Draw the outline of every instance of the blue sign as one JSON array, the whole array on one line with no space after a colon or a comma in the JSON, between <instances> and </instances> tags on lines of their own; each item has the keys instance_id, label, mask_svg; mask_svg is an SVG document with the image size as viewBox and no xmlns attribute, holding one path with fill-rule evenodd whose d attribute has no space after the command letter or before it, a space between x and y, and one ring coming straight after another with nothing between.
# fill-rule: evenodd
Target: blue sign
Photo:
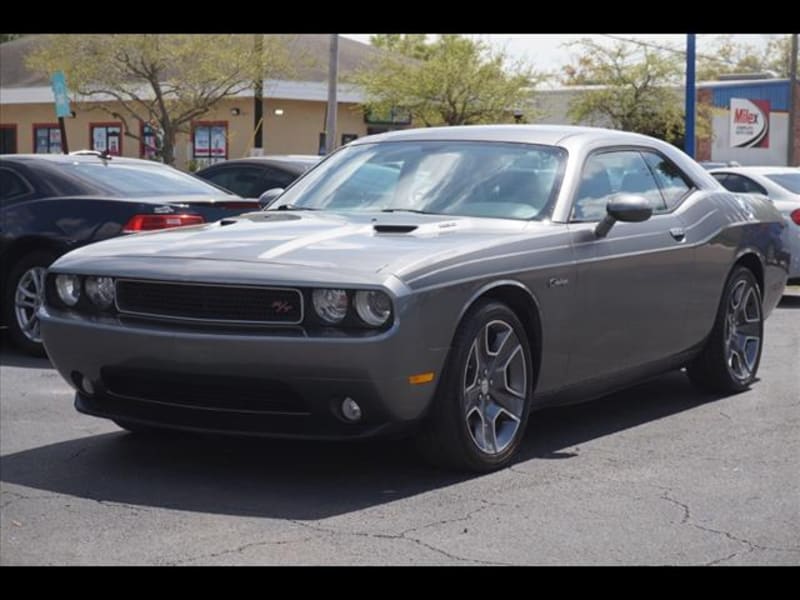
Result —
<instances>
[{"instance_id":1,"label":"blue sign","mask_svg":"<svg viewBox=\"0 0 800 600\"><path fill-rule=\"evenodd\" d=\"M61 71L56 71L51 77L51 83L55 101L56 111L56 116L60 118L63 117L71 117L71 112L64 73Z\"/></svg>"}]
</instances>

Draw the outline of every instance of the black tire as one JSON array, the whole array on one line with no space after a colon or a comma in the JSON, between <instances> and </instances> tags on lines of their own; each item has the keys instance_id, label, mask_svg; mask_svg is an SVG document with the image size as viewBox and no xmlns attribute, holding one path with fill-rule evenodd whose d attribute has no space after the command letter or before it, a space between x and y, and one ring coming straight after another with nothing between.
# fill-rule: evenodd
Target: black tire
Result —
<instances>
[{"instance_id":1,"label":"black tire","mask_svg":"<svg viewBox=\"0 0 800 600\"><path fill-rule=\"evenodd\" d=\"M702 391L721 394L737 393L746 390L756 378L763 346L763 316L761 294L757 281L751 270L739 265L732 272L727 281L717 313L712 331L700 355L687 366L687 374L694 385Z\"/></svg>"},{"instance_id":2,"label":"black tire","mask_svg":"<svg viewBox=\"0 0 800 600\"><path fill-rule=\"evenodd\" d=\"M113 421L116 425L132 434L144 436L150 436L163 434L164 430L160 428L126 420L120 420L114 419Z\"/></svg>"},{"instance_id":3,"label":"black tire","mask_svg":"<svg viewBox=\"0 0 800 600\"><path fill-rule=\"evenodd\" d=\"M487 472L507 466L515 455L524 436L530 409L533 384L533 371L530 344L524 327L514 312L506 305L494 300L479 300L466 314L459 325L427 420L416 439L418 449L429 462L442 467L475 472ZM476 343L479 335L490 341L485 345L499 344L494 360L488 352L483 358L478 356ZM505 389L518 395L503 392L488 384L498 381L499 365L511 349L513 351L502 370ZM507 334L503 343L499 342L508 326L514 335ZM486 414L495 414L490 426L486 424ZM488 366L481 376L481 362L484 357ZM468 398L481 397L474 405ZM507 349L504 344L510 340L511 345Z\"/></svg>"},{"instance_id":4,"label":"black tire","mask_svg":"<svg viewBox=\"0 0 800 600\"><path fill-rule=\"evenodd\" d=\"M24 256L13 266L5 283L3 300L2 304L4 313L3 319L8 328L8 335L11 342L21 350L30 355L42 357L47 356L43 345L35 334L25 332L17 314L16 296L18 286L22 278L33 269L48 268L57 257L54 253L47 251L34 251ZM21 308L26 314L31 311L26 308Z\"/></svg>"}]
</instances>

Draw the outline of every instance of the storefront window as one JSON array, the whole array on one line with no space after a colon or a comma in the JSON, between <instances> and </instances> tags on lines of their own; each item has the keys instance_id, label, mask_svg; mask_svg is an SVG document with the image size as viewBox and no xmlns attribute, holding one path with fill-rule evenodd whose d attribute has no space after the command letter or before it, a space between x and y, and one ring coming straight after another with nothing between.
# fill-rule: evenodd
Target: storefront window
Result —
<instances>
[{"instance_id":1,"label":"storefront window","mask_svg":"<svg viewBox=\"0 0 800 600\"><path fill-rule=\"evenodd\" d=\"M117 123L101 123L90 125L91 137L91 149L101 152L106 152L110 155L115 156L120 156L122 152L122 147L121 124Z\"/></svg>"},{"instance_id":2,"label":"storefront window","mask_svg":"<svg viewBox=\"0 0 800 600\"><path fill-rule=\"evenodd\" d=\"M34 153L43 154L51 153L58 154L62 152L61 141L61 132L58 124L40 124L34 126Z\"/></svg>"},{"instance_id":3,"label":"storefront window","mask_svg":"<svg viewBox=\"0 0 800 600\"><path fill-rule=\"evenodd\" d=\"M228 149L227 122L202 122L195 124L193 134L193 157L197 164L198 168L226 160L228 156Z\"/></svg>"}]
</instances>

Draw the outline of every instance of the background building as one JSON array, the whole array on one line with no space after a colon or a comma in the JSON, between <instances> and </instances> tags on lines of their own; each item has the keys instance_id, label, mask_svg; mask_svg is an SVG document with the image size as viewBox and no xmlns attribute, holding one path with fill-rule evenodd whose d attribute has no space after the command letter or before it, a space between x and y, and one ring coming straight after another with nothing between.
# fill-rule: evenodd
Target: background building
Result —
<instances>
[{"instance_id":1,"label":"background building","mask_svg":"<svg viewBox=\"0 0 800 600\"><path fill-rule=\"evenodd\" d=\"M263 153L319 154L320 135L325 129L328 65L329 34L301 34L296 36L284 36L294 60L292 79L267 79L263 87ZM53 95L48 77L28 70L24 61L33 44L39 43L42 36L31 35L0 45L0 153L61 152L60 133L55 113ZM248 156L254 144L254 102L252 90L246 90L235 97L222 101L193 125L191 133L178 135L176 151L176 166L186 168L193 163L198 167L217 160ZM97 102L72 102L73 117L65 120L69 150L98 149L125 156L147 158L152 152L145 143L125 135L123 122L110 118L106 111L91 107ZM377 133L407 125L399 122L382 122L380 118L370 118L362 108L364 93L356 86L339 83L336 145L370 133ZM339 43L339 81L343 81L382 51L371 46L341 37ZM145 123L137 123L137 135L150 133ZM103 103L113 110L113 101Z\"/></svg>"}]
</instances>

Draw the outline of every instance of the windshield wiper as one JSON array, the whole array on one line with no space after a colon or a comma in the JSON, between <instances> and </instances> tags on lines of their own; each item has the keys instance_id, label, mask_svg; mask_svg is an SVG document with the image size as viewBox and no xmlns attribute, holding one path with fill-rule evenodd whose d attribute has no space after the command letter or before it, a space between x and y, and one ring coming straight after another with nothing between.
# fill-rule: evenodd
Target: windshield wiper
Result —
<instances>
[{"instance_id":1,"label":"windshield wiper","mask_svg":"<svg viewBox=\"0 0 800 600\"><path fill-rule=\"evenodd\" d=\"M295 211L293 210L304 211L317 211L321 209L317 208L307 207L287 204L282 204L273 210L290 210Z\"/></svg>"},{"instance_id":2,"label":"windshield wiper","mask_svg":"<svg viewBox=\"0 0 800 600\"><path fill-rule=\"evenodd\" d=\"M418 214L437 214L434 213L417 209L405 208L384 208L379 212L385 213L402 212L406 212Z\"/></svg>"}]
</instances>

